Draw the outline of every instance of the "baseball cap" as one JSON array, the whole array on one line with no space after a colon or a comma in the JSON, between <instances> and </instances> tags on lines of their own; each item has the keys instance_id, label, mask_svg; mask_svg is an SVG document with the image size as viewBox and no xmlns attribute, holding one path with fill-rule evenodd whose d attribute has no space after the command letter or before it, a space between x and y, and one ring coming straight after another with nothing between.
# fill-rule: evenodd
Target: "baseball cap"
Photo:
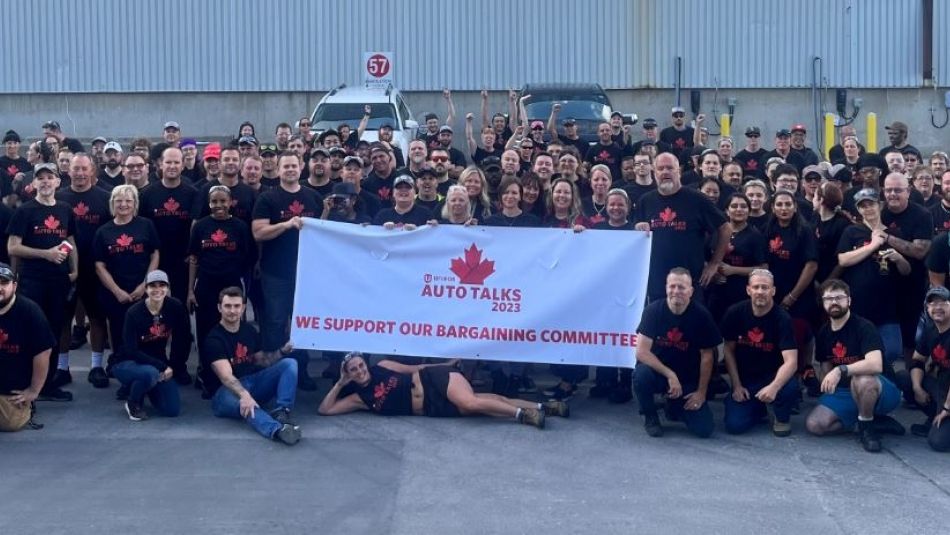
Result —
<instances>
[{"instance_id":1,"label":"baseball cap","mask_svg":"<svg viewBox=\"0 0 950 535\"><path fill-rule=\"evenodd\" d=\"M869 167L874 167L882 170L886 169L886 164L882 156L876 153L867 152L859 156L856 166L858 170Z\"/></svg>"},{"instance_id":2,"label":"baseball cap","mask_svg":"<svg viewBox=\"0 0 950 535\"><path fill-rule=\"evenodd\" d=\"M345 157L347 154L346 150L340 147L331 147L329 150L330 157L336 155L341 157Z\"/></svg>"},{"instance_id":3,"label":"baseball cap","mask_svg":"<svg viewBox=\"0 0 950 535\"><path fill-rule=\"evenodd\" d=\"M656 119L652 118L646 118L641 126L645 129L649 129L656 128L658 125Z\"/></svg>"},{"instance_id":4,"label":"baseball cap","mask_svg":"<svg viewBox=\"0 0 950 535\"><path fill-rule=\"evenodd\" d=\"M330 151L325 148L321 146L315 146L310 152L311 157L320 154L327 158L331 157L330 156Z\"/></svg>"},{"instance_id":5,"label":"baseball cap","mask_svg":"<svg viewBox=\"0 0 950 535\"><path fill-rule=\"evenodd\" d=\"M843 164L837 164L832 166L828 171L828 179L844 183L850 183L853 177L853 173L847 165Z\"/></svg>"},{"instance_id":6,"label":"baseball cap","mask_svg":"<svg viewBox=\"0 0 950 535\"><path fill-rule=\"evenodd\" d=\"M187 146L197 146L197 141L193 138L185 138L181 140L179 144L179 148L183 148Z\"/></svg>"},{"instance_id":7,"label":"baseball cap","mask_svg":"<svg viewBox=\"0 0 950 535\"><path fill-rule=\"evenodd\" d=\"M805 133L807 132L805 125L800 123L797 123L791 126L790 130L791 132L795 132L799 131Z\"/></svg>"},{"instance_id":8,"label":"baseball cap","mask_svg":"<svg viewBox=\"0 0 950 535\"><path fill-rule=\"evenodd\" d=\"M750 137L761 136L761 132L758 126L749 126L745 131L745 135L746 137Z\"/></svg>"},{"instance_id":9,"label":"baseball cap","mask_svg":"<svg viewBox=\"0 0 950 535\"><path fill-rule=\"evenodd\" d=\"M427 164L420 167L418 174L419 177L427 175L432 176L438 176L433 166Z\"/></svg>"},{"instance_id":10,"label":"baseball cap","mask_svg":"<svg viewBox=\"0 0 950 535\"><path fill-rule=\"evenodd\" d=\"M453 129L448 125L444 125L440 127L439 132L446 132L453 133Z\"/></svg>"},{"instance_id":11,"label":"baseball cap","mask_svg":"<svg viewBox=\"0 0 950 535\"><path fill-rule=\"evenodd\" d=\"M544 128L544 124L543 122L539 120L535 120L530 123L530 126L531 130L543 130Z\"/></svg>"},{"instance_id":12,"label":"baseball cap","mask_svg":"<svg viewBox=\"0 0 950 535\"><path fill-rule=\"evenodd\" d=\"M825 169L818 165L809 165L804 168L802 172L802 176L803 178L811 174L817 174L820 178L825 179L829 178L827 173Z\"/></svg>"},{"instance_id":13,"label":"baseball cap","mask_svg":"<svg viewBox=\"0 0 950 535\"><path fill-rule=\"evenodd\" d=\"M385 129L393 130L394 129L391 123L389 122L385 122L381 124L379 128L380 130Z\"/></svg>"},{"instance_id":14,"label":"baseball cap","mask_svg":"<svg viewBox=\"0 0 950 535\"><path fill-rule=\"evenodd\" d=\"M8 130L4 135L2 143L6 143L12 141L12 142L21 143L21 138L17 132L13 130Z\"/></svg>"},{"instance_id":15,"label":"baseball cap","mask_svg":"<svg viewBox=\"0 0 950 535\"><path fill-rule=\"evenodd\" d=\"M238 143L240 145L250 145L257 146L258 142L254 136L243 136L239 138Z\"/></svg>"},{"instance_id":16,"label":"baseball cap","mask_svg":"<svg viewBox=\"0 0 950 535\"><path fill-rule=\"evenodd\" d=\"M925 302L930 302L932 298L935 298L943 300L950 300L950 290L942 286L932 286L926 293L925 298ZM5 266L5 264L0 264L0 276L2 276L2 266Z\"/></svg>"},{"instance_id":17,"label":"baseball cap","mask_svg":"<svg viewBox=\"0 0 950 535\"><path fill-rule=\"evenodd\" d=\"M345 166L349 164L355 164L361 168L363 167L363 163L362 159L358 156L353 155L345 157L343 161L343 165Z\"/></svg>"},{"instance_id":18,"label":"baseball cap","mask_svg":"<svg viewBox=\"0 0 950 535\"><path fill-rule=\"evenodd\" d=\"M775 137L790 137L791 133L788 129L782 128L784 129L780 129L776 132Z\"/></svg>"},{"instance_id":19,"label":"baseball cap","mask_svg":"<svg viewBox=\"0 0 950 535\"><path fill-rule=\"evenodd\" d=\"M146 277L146 285L159 282L169 284L169 280L168 276L165 271L159 270L154 270L149 272Z\"/></svg>"},{"instance_id":20,"label":"baseball cap","mask_svg":"<svg viewBox=\"0 0 950 535\"><path fill-rule=\"evenodd\" d=\"M220 160L221 152L221 147L219 143L215 142L216 143L209 143L205 148L203 154L203 160L211 159L211 158Z\"/></svg>"},{"instance_id":21,"label":"baseball cap","mask_svg":"<svg viewBox=\"0 0 950 535\"><path fill-rule=\"evenodd\" d=\"M107 144L107 140L105 137L101 136L96 136L91 142L92 144L101 143L105 144L106 142Z\"/></svg>"},{"instance_id":22,"label":"baseball cap","mask_svg":"<svg viewBox=\"0 0 950 535\"><path fill-rule=\"evenodd\" d=\"M564 126L575 125L576 125L576 121L573 117L569 117L565 119L564 119L562 123Z\"/></svg>"},{"instance_id":23,"label":"baseball cap","mask_svg":"<svg viewBox=\"0 0 950 535\"><path fill-rule=\"evenodd\" d=\"M381 152L390 153L391 151L387 146L381 143L377 142L371 144L370 149L370 155L377 152Z\"/></svg>"},{"instance_id":24,"label":"baseball cap","mask_svg":"<svg viewBox=\"0 0 950 535\"><path fill-rule=\"evenodd\" d=\"M331 191L331 195L338 196L353 196L357 195L356 189L355 185L349 182L341 182L334 184Z\"/></svg>"},{"instance_id":25,"label":"baseball cap","mask_svg":"<svg viewBox=\"0 0 950 535\"><path fill-rule=\"evenodd\" d=\"M42 171L47 171L51 172L55 176L59 177L59 172L56 164L50 162L48 163L39 163L34 166L34 176L39 174Z\"/></svg>"},{"instance_id":26,"label":"baseball cap","mask_svg":"<svg viewBox=\"0 0 950 535\"><path fill-rule=\"evenodd\" d=\"M686 114L685 113L685 109L683 107L679 106L675 106L671 108L671 114L682 113Z\"/></svg>"},{"instance_id":27,"label":"baseball cap","mask_svg":"<svg viewBox=\"0 0 950 535\"><path fill-rule=\"evenodd\" d=\"M864 188L855 193L854 196L855 205L859 204L863 201L869 200L873 200L879 202L880 198L879 194L876 190L869 188Z\"/></svg>"},{"instance_id":28,"label":"baseball cap","mask_svg":"<svg viewBox=\"0 0 950 535\"><path fill-rule=\"evenodd\" d=\"M173 129L178 130L180 130L180 124L174 121L167 121L169 122L164 123L163 130Z\"/></svg>"},{"instance_id":29,"label":"baseball cap","mask_svg":"<svg viewBox=\"0 0 950 535\"><path fill-rule=\"evenodd\" d=\"M888 130L902 131L906 133L908 131L908 127L905 123L898 121L894 121L889 125L885 126L885 129Z\"/></svg>"},{"instance_id":30,"label":"baseball cap","mask_svg":"<svg viewBox=\"0 0 950 535\"><path fill-rule=\"evenodd\" d=\"M57 122L59 121L51 120L44 123L43 122L42 128L45 129L61 130L61 125Z\"/></svg>"},{"instance_id":31,"label":"baseball cap","mask_svg":"<svg viewBox=\"0 0 950 535\"><path fill-rule=\"evenodd\" d=\"M395 178L393 186L395 188L402 184L407 184L412 187L414 187L414 179L408 175L404 174Z\"/></svg>"},{"instance_id":32,"label":"baseball cap","mask_svg":"<svg viewBox=\"0 0 950 535\"><path fill-rule=\"evenodd\" d=\"M438 117L437 114L433 113L429 113L425 114L424 119L426 121L433 120L431 119L436 119L437 121Z\"/></svg>"},{"instance_id":33,"label":"baseball cap","mask_svg":"<svg viewBox=\"0 0 950 535\"><path fill-rule=\"evenodd\" d=\"M260 147L260 153L262 156L266 154L276 155L278 152L276 144L261 144Z\"/></svg>"},{"instance_id":34,"label":"baseball cap","mask_svg":"<svg viewBox=\"0 0 950 535\"><path fill-rule=\"evenodd\" d=\"M103 150L106 152L113 150L122 153L123 149L119 143L115 141L111 141L106 143Z\"/></svg>"},{"instance_id":35,"label":"baseball cap","mask_svg":"<svg viewBox=\"0 0 950 535\"><path fill-rule=\"evenodd\" d=\"M0 279L10 281L17 281L17 275L12 269L10 265L6 263L0 262Z\"/></svg>"},{"instance_id":36,"label":"baseball cap","mask_svg":"<svg viewBox=\"0 0 950 535\"><path fill-rule=\"evenodd\" d=\"M623 115L620 111L614 110L610 115L611 118L615 116L623 117Z\"/></svg>"}]
</instances>

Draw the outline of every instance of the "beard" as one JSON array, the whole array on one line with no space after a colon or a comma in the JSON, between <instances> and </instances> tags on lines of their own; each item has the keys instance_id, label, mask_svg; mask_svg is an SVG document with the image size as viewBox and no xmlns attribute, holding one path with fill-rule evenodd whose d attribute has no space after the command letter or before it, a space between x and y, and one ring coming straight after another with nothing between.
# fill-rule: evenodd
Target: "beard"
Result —
<instances>
[{"instance_id":1,"label":"beard","mask_svg":"<svg viewBox=\"0 0 950 535\"><path fill-rule=\"evenodd\" d=\"M831 307L827 310L828 316L833 319L840 319L844 317L848 313L848 309L837 305Z\"/></svg>"}]
</instances>

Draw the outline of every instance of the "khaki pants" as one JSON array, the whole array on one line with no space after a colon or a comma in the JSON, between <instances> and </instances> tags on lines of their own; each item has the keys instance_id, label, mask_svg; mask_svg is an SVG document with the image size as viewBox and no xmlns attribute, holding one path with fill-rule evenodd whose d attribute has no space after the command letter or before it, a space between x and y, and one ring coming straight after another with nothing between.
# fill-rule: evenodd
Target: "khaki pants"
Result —
<instances>
[{"instance_id":1,"label":"khaki pants","mask_svg":"<svg viewBox=\"0 0 950 535\"><path fill-rule=\"evenodd\" d=\"M21 429L30 421L31 411L29 406L22 407L14 404L11 400L11 396L0 395L0 431L8 432L17 431Z\"/></svg>"}]
</instances>

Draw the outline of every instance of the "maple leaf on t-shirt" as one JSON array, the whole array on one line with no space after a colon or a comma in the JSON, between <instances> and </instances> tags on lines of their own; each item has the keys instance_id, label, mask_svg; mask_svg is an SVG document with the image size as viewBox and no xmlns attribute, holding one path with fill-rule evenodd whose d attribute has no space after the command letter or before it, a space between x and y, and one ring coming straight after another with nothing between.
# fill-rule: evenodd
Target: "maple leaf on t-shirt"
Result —
<instances>
[{"instance_id":1,"label":"maple leaf on t-shirt","mask_svg":"<svg viewBox=\"0 0 950 535\"><path fill-rule=\"evenodd\" d=\"M19 171L19 169L15 164L11 164L6 170L8 174L10 177L14 177Z\"/></svg>"},{"instance_id":2,"label":"maple leaf on t-shirt","mask_svg":"<svg viewBox=\"0 0 950 535\"><path fill-rule=\"evenodd\" d=\"M116 242L119 246L126 247L132 244L134 240L133 236L129 236L124 233L116 238Z\"/></svg>"},{"instance_id":3,"label":"maple leaf on t-shirt","mask_svg":"<svg viewBox=\"0 0 950 535\"><path fill-rule=\"evenodd\" d=\"M1 329L0 330L0 344L1 344L5 343L8 339L9 337L7 333Z\"/></svg>"},{"instance_id":4,"label":"maple leaf on t-shirt","mask_svg":"<svg viewBox=\"0 0 950 535\"><path fill-rule=\"evenodd\" d=\"M769 246L770 252L776 253L781 250L784 243L781 236L776 236L769 241Z\"/></svg>"},{"instance_id":5,"label":"maple leaf on t-shirt","mask_svg":"<svg viewBox=\"0 0 950 535\"><path fill-rule=\"evenodd\" d=\"M946 351L943 346L938 344L933 349L931 355L933 359L937 362L943 367L947 367L947 355Z\"/></svg>"},{"instance_id":6,"label":"maple leaf on t-shirt","mask_svg":"<svg viewBox=\"0 0 950 535\"><path fill-rule=\"evenodd\" d=\"M234 359L237 363L241 363L247 360L248 348L243 343L237 342L235 349L235 355Z\"/></svg>"},{"instance_id":7,"label":"maple leaf on t-shirt","mask_svg":"<svg viewBox=\"0 0 950 535\"><path fill-rule=\"evenodd\" d=\"M213 242L217 243L221 243L225 241L228 237L227 233L225 233L222 229L218 229L213 233L212 233L210 237Z\"/></svg>"},{"instance_id":8,"label":"maple leaf on t-shirt","mask_svg":"<svg viewBox=\"0 0 950 535\"><path fill-rule=\"evenodd\" d=\"M80 217L85 216L89 210L88 206L84 202L80 201L76 205L73 209L74 214Z\"/></svg>"},{"instance_id":9,"label":"maple leaf on t-shirt","mask_svg":"<svg viewBox=\"0 0 950 535\"><path fill-rule=\"evenodd\" d=\"M288 211L295 216L299 216L303 213L304 209L304 205L297 200L295 200L288 206Z\"/></svg>"},{"instance_id":10,"label":"maple leaf on t-shirt","mask_svg":"<svg viewBox=\"0 0 950 535\"><path fill-rule=\"evenodd\" d=\"M677 213L670 208L671 207L667 207L659 213L659 216L662 222L670 222L676 219Z\"/></svg>"},{"instance_id":11,"label":"maple leaf on t-shirt","mask_svg":"<svg viewBox=\"0 0 950 535\"><path fill-rule=\"evenodd\" d=\"M667 339L674 343L678 342L682 339L683 333L676 327L674 327L667 332Z\"/></svg>"},{"instance_id":12,"label":"maple leaf on t-shirt","mask_svg":"<svg viewBox=\"0 0 950 535\"><path fill-rule=\"evenodd\" d=\"M173 198L168 198L162 206L169 212L176 212L180 207L180 203Z\"/></svg>"},{"instance_id":13,"label":"maple leaf on t-shirt","mask_svg":"<svg viewBox=\"0 0 950 535\"><path fill-rule=\"evenodd\" d=\"M494 261L488 260L482 260L482 251L476 248L473 242L470 247L465 250L465 255L464 260L461 258L456 258L451 261L451 271L459 277L459 282L463 284L470 284L481 285L487 277L494 273Z\"/></svg>"},{"instance_id":14,"label":"maple leaf on t-shirt","mask_svg":"<svg viewBox=\"0 0 950 535\"><path fill-rule=\"evenodd\" d=\"M832 352L836 358L840 359L844 358L847 354L847 348L839 340L832 349Z\"/></svg>"},{"instance_id":15,"label":"maple leaf on t-shirt","mask_svg":"<svg viewBox=\"0 0 950 535\"><path fill-rule=\"evenodd\" d=\"M378 196L383 200L387 200L390 198L391 194L391 189L387 187L380 187L377 192Z\"/></svg>"},{"instance_id":16,"label":"maple leaf on t-shirt","mask_svg":"<svg viewBox=\"0 0 950 535\"><path fill-rule=\"evenodd\" d=\"M165 326L160 323L156 323L150 326L149 331L153 336L159 337L164 335L165 331Z\"/></svg>"},{"instance_id":17,"label":"maple leaf on t-shirt","mask_svg":"<svg viewBox=\"0 0 950 535\"><path fill-rule=\"evenodd\" d=\"M754 343L760 343L764 338L764 332L757 327L755 327L747 333L748 339Z\"/></svg>"},{"instance_id":18,"label":"maple leaf on t-shirt","mask_svg":"<svg viewBox=\"0 0 950 535\"><path fill-rule=\"evenodd\" d=\"M746 169L751 170L757 170L758 166L758 162L753 159L751 159L747 161L746 165Z\"/></svg>"},{"instance_id":19,"label":"maple leaf on t-shirt","mask_svg":"<svg viewBox=\"0 0 950 535\"><path fill-rule=\"evenodd\" d=\"M51 214L44 221L44 225L47 229L54 230L60 226L60 222Z\"/></svg>"}]
</instances>

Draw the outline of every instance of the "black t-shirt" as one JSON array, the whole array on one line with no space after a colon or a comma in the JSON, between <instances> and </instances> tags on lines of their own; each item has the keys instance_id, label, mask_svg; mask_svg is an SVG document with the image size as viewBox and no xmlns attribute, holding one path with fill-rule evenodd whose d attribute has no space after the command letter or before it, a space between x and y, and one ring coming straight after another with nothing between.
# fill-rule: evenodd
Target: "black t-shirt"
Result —
<instances>
[{"instance_id":1,"label":"black t-shirt","mask_svg":"<svg viewBox=\"0 0 950 535\"><path fill-rule=\"evenodd\" d=\"M875 350L882 351L882 341L874 324L867 320L852 313L845 325L838 331L832 330L830 322L826 323L818 332L815 339L815 361L820 362L829 362L835 366L843 364L847 365L864 360L867 353ZM839 384L838 388L850 388L850 378L845 378Z\"/></svg>"},{"instance_id":2,"label":"black t-shirt","mask_svg":"<svg viewBox=\"0 0 950 535\"><path fill-rule=\"evenodd\" d=\"M627 192L631 205L631 214L635 211L640 202L640 199L646 194L657 189L656 183L652 182L648 185L641 185L634 181L630 182L624 181L617 186Z\"/></svg>"},{"instance_id":3,"label":"black t-shirt","mask_svg":"<svg viewBox=\"0 0 950 535\"><path fill-rule=\"evenodd\" d=\"M569 139L563 136L559 136L558 140L566 147L568 146L572 146L576 148L580 156L583 157L586 155L591 145L590 143L580 138L574 139Z\"/></svg>"},{"instance_id":4,"label":"black t-shirt","mask_svg":"<svg viewBox=\"0 0 950 535\"><path fill-rule=\"evenodd\" d=\"M479 146L471 156L473 161L477 165L481 165L483 160L489 157L496 157L500 159L504 151L503 145L501 148L496 146L493 151L490 152Z\"/></svg>"},{"instance_id":5,"label":"black t-shirt","mask_svg":"<svg viewBox=\"0 0 950 535\"><path fill-rule=\"evenodd\" d=\"M626 155L635 155L639 153L647 140L645 139L633 143L629 148L625 151ZM667 152L673 153L672 148L668 143L658 140L653 143L656 147L656 154Z\"/></svg>"},{"instance_id":6,"label":"black t-shirt","mask_svg":"<svg viewBox=\"0 0 950 535\"><path fill-rule=\"evenodd\" d=\"M804 224L796 228L791 225L782 228L777 222L767 228L765 237L768 241L767 263L774 276L776 289L775 301L780 302L795 287L807 262L813 261L817 262L817 245L813 230ZM814 297L813 285L808 284L789 311L792 317L803 318L814 311L816 304Z\"/></svg>"},{"instance_id":7,"label":"black t-shirt","mask_svg":"<svg viewBox=\"0 0 950 535\"><path fill-rule=\"evenodd\" d=\"M233 279L241 277L256 260L257 248L247 224L235 217L224 220L217 220L209 215L197 221L192 228L188 254L198 259L198 277Z\"/></svg>"},{"instance_id":8,"label":"black t-shirt","mask_svg":"<svg viewBox=\"0 0 950 535\"><path fill-rule=\"evenodd\" d=\"M11 395L13 390L21 391L30 387L33 374L33 358L38 354L53 347L55 339L44 314L37 304L21 295L16 297L14 303L6 313L0 316L0 395Z\"/></svg>"},{"instance_id":9,"label":"black t-shirt","mask_svg":"<svg viewBox=\"0 0 950 535\"><path fill-rule=\"evenodd\" d=\"M192 212L198 192L193 186L182 182L174 188L168 188L160 181L146 187L141 191L139 213L143 217L150 219L161 237L160 258L160 269L167 272L180 271L184 266L184 260L186 256L192 221Z\"/></svg>"},{"instance_id":10,"label":"black t-shirt","mask_svg":"<svg viewBox=\"0 0 950 535\"><path fill-rule=\"evenodd\" d=\"M117 357L118 361L131 360L139 364L151 365L161 372L168 367L170 362L185 362L190 351L192 339L188 313L183 304L174 297L166 297L158 314L153 316L144 299L133 304L127 312L123 327L122 348ZM171 341L170 361L165 352Z\"/></svg>"},{"instance_id":11,"label":"black t-shirt","mask_svg":"<svg viewBox=\"0 0 950 535\"><path fill-rule=\"evenodd\" d=\"M106 269L118 286L126 292L131 292L144 281L147 274L151 255L160 245L158 234L153 223L149 220L142 217L134 217L130 222L120 226L111 220L102 225L96 232L92 247L95 261L104 263Z\"/></svg>"},{"instance_id":12,"label":"black t-shirt","mask_svg":"<svg viewBox=\"0 0 950 535\"><path fill-rule=\"evenodd\" d=\"M376 195L364 189L361 189L357 197L356 203L354 207L355 211L366 216L371 220L381 208L381 201Z\"/></svg>"},{"instance_id":13,"label":"black t-shirt","mask_svg":"<svg viewBox=\"0 0 950 535\"><path fill-rule=\"evenodd\" d=\"M635 223L631 221L627 221L624 225L618 226L614 226L610 224L609 220L604 220L594 225L592 229L599 230L635 230Z\"/></svg>"},{"instance_id":14,"label":"black t-shirt","mask_svg":"<svg viewBox=\"0 0 950 535\"><path fill-rule=\"evenodd\" d=\"M894 214L886 208L881 212L881 222L888 227L887 232L892 235L907 241L922 240L932 240L934 227L931 213L925 208L917 204L909 203L906 209L899 214ZM924 261L905 255L905 257L912 267L909 275L900 277L898 282L901 288L909 291L901 292L901 298L911 299L921 301L927 286L927 276Z\"/></svg>"},{"instance_id":15,"label":"black t-shirt","mask_svg":"<svg viewBox=\"0 0 950 535\"><path fill-rule=\"evenodd\" d=\"M26 173L32 170L30 165L25 158L19 157L12 159L4 155L0 157L0 197L5 197L13 192L12 185L13 178L19 173Z\"/></svg>"},{"instance_id":16,"label":"black t-shirt","mask_svg":"<svg viewBox=\"0 0 950 535\"><path fill-rule=\"evenodd\" d=\"M57 200L65 202L71 206L76 229L75 240L81 266L92 267L94 263L94 256L92 246L96 231L104 224L111 220L110 207L110 194L98 187L93 187L84 192L77 192L69 188L59 189L56 194Z\"/></svg>"},{"instance_id":17,"label":"black t-shirt","mask_svg":"<svg viewBox=\"0 0 950 535\"><path fill-rule=\"evenodd\" d=\"M26 202L15 210L7 230L8 235L21 237L22 245L38 249L48 249L59 245L69 237L75 237L76 229L71 206L64 202L57 202L52 206L43 205L34 199ZM68 259L58 265L52 262L39 258L22 258L19 270L21 276L32 278L56 277L69 273L70 263Z\"/></svg>"},{"instance_id":18,"label":"black t-shirt","mask_svg":"<svg viewBox=\"0 0 950 535\"><path fill-rule=\"evenodd\" d=\"M412 376L407 374L400 374L379 366L374 366L369 369L371 378L369 383L364 387L356 386L356 394L372 412L383 415L403 416L412 415L412 401L411 396Z\"/></svg>"},{"instance_id":19,"label":"black t-shirt","mask_svg":"<svg viewBox=\"0 0 950 535\"><path fill-rule=\"evenodd\" d=\"M673 195L665 196L656 191L649 192L642 197L633 218L634 222L648 222L653 233L651 248L650 273L648 287L648 296L665 296L665 280L669 270L675 267L685 267L691 272L694 285L698 285L703 266L703 249L707 234L715 233L725 222L724 216L706 197L696 190L683 187Z\"/></svg>"},{"instance_id":20,"label":"black t-shirt","mask_svg":"<svg viewBox=\"0 0 950 535\"><path fill-rule=\"evenodd\" d=\"M412 207L408 212L401 214L397 212L395 208L384 208L375 215L372 222L373 225L382 225L388 222L394 222L398 228L408 224L412 224L418 226L424 226L429 220L433 219L432 213L427 209L414 203Z\"/></svg>"},{"instance_id":21,"label":"black t-shirt","mask_svg":"<svg viewBox=\"0 0 950 535\"><path fill-rule=\"evenodd\" d=\"M290 219L296 216L316 218L323 212L323 198L313 190L302 187L295 193L288 192L282 186L267 191L260 195L254 209L253 220L265 219L270 224L276 224ZM267 274L289 280L294 279L296 274L299 233L298 229L288 229L275 238L261 242L261 270Z\"/></svg>"},{"instance_id":22,"label":"black t-shirt","mask_svg":"<svg viewBox=\"0 0 950 535\"><path fill-rule=\"evenodd\" d=\"M829 154L829 160L833 163L844 163L845 157L844 149L841 144L836 144L830 149ZM859 155L866 153L866 148L861 144L859 142L858 147L859 151Z\"/></svg>"},{"instance_id":23,"label":"black t-shirt","mask_svg":"<svg viewBox=\"0 0 950 535\"><path fill-rule=\"evenodd\" d=\"M694 130L691 126L687 126L682 130L677 130L674 126L670 126L663 129L660 133L659 140L669 145L672 153L679 158L687 151L693 147Z\"/></svg>"},{"instance_id":24,"label":"black t-shirt","mask_svg":"<svg viewBox=\"0 0 950 535\"><path fill-rule=\"evenodd\" d=\"M0 261L9 264L10 261L7 247L8 237L7 230L14 211L3 202L0 202ZM80 261L82 258L80 255Z\"/></svg>"},{"instance_id":25,"label":"black t-shirt","mask_svg":"<svg viewBox=\"0 0 950 535\"><path fill-rule=\"evenodd\" d=\"M262 176L260 180L261 188L261 192L279 187L280 181L279 177L268 177Z\"/></svg>"},{"instance_id":26,"label":"black t-shirt","mask_svg":"<svg viewBox=\"0 0 950 535\"><path fill-rule=\"evenodd\" d=\"M503 151L508 141L512 137L513 133L510 127L506 125L501 133L495 132L496 136L495 138L494 147Z\"/></svg>"},{"instance_id":27,"label":"black t-shirt","mask_svg":"<svg viewBox=\"0 0 950 535\"><path fill-rule=\"evenodd\" d=\"M950 270L950 234L943 232L933 238L930 250L926 259L926 266L929 271L944 275L944 282L943 286L947 287L946 276Z\"/></svg>"},{"instance_id":28,"label":"black t-shirt","mask_svg":"<svg viewBox=\"0 0 950 535\"><path fill-rule=\"evenodd\" d=\"M257 197L257 192L252 188L243 182L239 182L233 187L229 186L231 197L231 204L230 213L250 226L252 219L253 207ZM205 183L195 196L193 205L191 209L191 216L193 220L198 220L211 214L209 202L210 191L213 186L220 185L219 181Z\"/></svg>"},{"instance_id":29,"label":"black t-shirt","mask_svg":"<svg viewBox=\"0 0 950 535\"><path fill-rule=\"evenodd\" d=\"M922 336L920 336L915 345L915 351L925 357L929 357L932 364L944 373L950 369L950 329L940 334L936 328L925 330Z\"/></svg>"},{"instance_id":30,"label":"black t-shirt","mask_svg":"<svg viewBox=\"0 0 950 535\"><path fill-rule=\"evenodd\" d=\"M684 389L684 394L689 393L688 389L696 388L699 381L701 350L714 348L722 342L722 338L714 320L705 307L692 301L681 315L675 315L669 308L665 299L660 299L650 304L644 309L639 327L637 332L652 339L652 352L665 365L674 371Z\"/></svg>"},{"instance_id":31,"label":"black t-shirt","mask_svg":"<svg viewBox=\"0 0 950 535\"><path fill-rule=\"evenodd\" d=\"M790 150L787 156L784 157L775 150L766 152L760 159L759 165L764 171L767 167L767 161L774 157L782 158L786 163L793 166L801 173L802 169L805 167L804 160L801 155Z\"/></svg>"},{"instance_id":32,"label":"black t-shirt","mask_svg":"<svg viewBox=\"0 0 950 535\"><path fill-rule=\"evenodd\" d=\"M595 226L598 224L607 220L606 201L602 204L596 203L592 196L587 196L582 199L582 212L588 219L591 225Z\"/></svg>"},{"instance_id":33,"label":"black t-shirt","mask_svg":"<svg viewBox=\"0 0 950 535\"><path fill-rule=\"evenodd\" d=\"M200 358L207 371L204 375L208 391L214 393L222 384L212 368L212 363L219 360L229 360L234 377L241 378L258 372L265 369L256 363L254 356L261 350L259 333L254 327L242 320L238 332L233 333L228 331L219 323L212 328L201 343Z\"/></svg>"},{"instance_id":34,"label":"black t-shirt","mask_svg":"<svg viewBox=\"0 0 950 535\"><path fill-rule=\"evenodd\" d=\"M844 268L843 278L851 288L851 311L877 325L881 325L897 322L897 291L898 276L896 265L887 262L887 271L882 273L877 251L857 264ZM871 231L865 224L848 226L842 234L837 249L838 254L848 252L861 248L871 242Z\"/></svg>"},{"instance_id":35,"label":"black t-shirt","mask_svg":"<svg viewBox=\"0 0 950 535\"><path fill-rule=\"evenodd\" d=\"M851 222L843 215L837 214L826 221L818 220L815 230L816 244L818 255L818 268L816 272L815 281L824 282L838 264L837 253L841 236L845 229L851 226Z\"/></svg>"},{"instance_id":36,"label":"black t-shirt","mask_svg":"<svg viewBox=\"0 0 950 535\"><path fill-rule=\"evenodd\" d=\"M740 381L745 384L769 383L774 379L778 370L783 363L782 351L797 349L794 336L791 317L778 303L774 304L768 313L760 317L755 316L750 299L730 306L720 323L722 335L726 342L735 342L735 357Z\"/></svg>"},{"instance_id":37,"label":"black t-shirt","mask_svg":"<svg viewBox=\"0 0 950 535\"><path fill-rule=\"evenodd\" d=\"M105 190L110 191L119 185L124 184L125 178L121 172L115 176L111 176L103 169L98 173L96 185Z\"/></svg>"},{"instance_id":38,"label":"black t-shirt","mask_svg":"<svg viewBox=\"0 0 950 535\"><path fill-rule=\"evenodd\" d=\"M505 216L500 210L483 221L484 226L493 226L502 227L500 226L514 227L537 228L542 226L542 220L533 214L522 211L518 216L512 217Z\"/></svg>"},{"instance_id":39,"label":"black t-shirt","mask_svg":"<svg viewBox=\"0 0 950 535\"><path fill-rule=\"evenodd\" d=\"M879 154L883 156L885 154L890 151L895 150L903 153L904 151L911 150L921 154L921 153L915 146L908 144L903 147L897 148L893 145L889 145L884 147L880 149Z\"/></svg>"},{"instance_id":40,"label":"black t-shirt","mask_svg":"<svg viewBox=\"0 0 950 535\"><path fill-rule=\"evenodd\" d=\"M790 148L790 152L795 154L799 158L803 165L803 168L812 165L817 165L819 162L818 154L810 148L806 147L800 149Z\"/></svg>"},{"instance_id":41,"label":"black t-shirt","mask_svg":"<svg viewBox=\"0 0 950 535\"><path fill-rule=\"evenodd\" d=\"M372 171L364 180L362 185L362 189L370 192L377 196L380 200L383 208L391 207L393 205L392 194L394 180L397 175L396 169L386 177L382 177Z\"/></svg>"},{"instance_id":42,"label":"black t-shirt","mask_svg":"<svg viewBox=\"0 0 950 535\"><path fill-rule=\"evenodd\" d=\"M583 160L593 166L599 164L607 165L610 170L612 177L620 177L621 173L620 169L622 154L622 150L620 146L614 143L608 145L604 145L598 142L590 146Z\"/></svg>"},{"instance_id":43,"label":"black t-shirt","mask_svg":"<svg viewBox=\"0 0 950 535\"><path fill-rule=\"evenodd\" d=\"M744 149L740 151L734 156L734 160L738 162L742 167L744 177L751 176L760 179L767 179L764 165L760 165L767 151L760 147L757 151L753 152Z\"/></svg>"},{"instance_id":44,"label":"black t-shirt","mask_svg":"<svg viewBox=\"0 0 950 535\"><path fill-rule=\"evenodd\" d=\"M313 190L325 198L332 194L332 189L335 184L332 180L328 180L325 184L319 185L314 185L309 181L303 181L300 183L302 187L303 186Z\"/></svg>"},{"instance_id":45,"label":"black t-shirt","mask_svg":"<svg viewBox=\"0 0 950 535\"><path fill-rule=\"evenodd\" d=\"M748 225L739 232L731 233L729 245L723 258L723 262L734 267L749 267L761 265L766 263L766 241L764 235L752 226ZM747 275L729 275L724 284L711 284L710 292L714 293L726 303L734 304L747 298L746 290L748 279Z\"/></svg>"}]
</instances>

